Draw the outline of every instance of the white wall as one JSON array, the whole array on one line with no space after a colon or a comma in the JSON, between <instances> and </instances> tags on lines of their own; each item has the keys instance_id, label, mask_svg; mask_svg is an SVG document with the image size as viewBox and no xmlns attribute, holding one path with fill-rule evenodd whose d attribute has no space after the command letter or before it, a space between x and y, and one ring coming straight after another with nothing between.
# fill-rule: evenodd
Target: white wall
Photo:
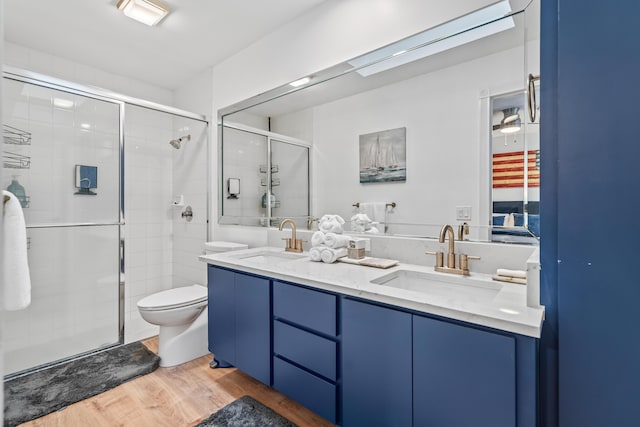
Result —
<instances>
[{"instance_id":1,"label":"white wall","mask_svg":"<svg viewBox=\"0 0 640 427\"><path fill-rule=\"evenodd\" d=\"M4 64L81 84L94 86L107 89L130 96L168 105L172 104L172 95L171 91L147 83L143 80L134 79L106 72L100 69L80 63L5 41L4 45L5 49Z\"/></svg>"},{"instance_id":2,"label":"white wall","mask_svg":"<svg viewBox=\"0 0 640 427\"><path fill-rule=\"evenodd\" d=\"M517 48L460 64L377 89L349 97L314 108L314 194L317 200L317 209L313 214L337 213L348 219L356 211L352 207L353 202L396 202L397 206L389 216L389 223L413 223L434 224L455 223L455 206L472 206L472 226L479 225L479 209L478 178L481 170L490 168L489 164L481 164L479 152L489 150L489 146L482 146L480 135L480 96L484 89L492 93L505 87L521 88L523 72L523 48ZM406 127L407 165L407 182L359 184L359 135L401 127Z\"/></svg>"},{"instance_id":3,"label":"white wall","mask_svg":"<svg viewBox=\"0 0 640 427\"><path fill-rule=\"evenodd\" d=\"M471 0L463 2L446 2L431 0L330 0L284 26L213 68L213 89L214 111L306 75L326 68L442 23L492 3L487 0ZM218 240L248 239L253 246L266 242L265 231L244 229L241 237L235 227L217 225L218 211L218 197L216 184L212 199L211 219L215 224L213 237ZM212 164L218 165L217 150L213 150Z\"/></svg>"},{"instance_id":4,"label":"white wall","mask_svg":"<svg viewBox=\"0 0 640 427\"><path fill-rule=\"evenodd\" d=\"M183 130L174 136L182 136L186 130L191 134L192 140L184 144L181 149L173 152L173 195L183 194L187 203L193 207L194 215L192 222L187 222L180 215L180 209L173 208L173 287L184 286L196 283L206 285L206 267L196 258L203 252L203 243L208 240L207 210L208 206L207 192L212 184L210 176L216 177L217 170L215 166L208 174L208 159L210 148L210 133L216 131L215 118L212 114L212 69L208 68L191 80L188 84L174 92L174 105L178 108L203 114L209 119L208 127L203 123L192 120L177 118L174 122L174 130Z\"/></svg>"}]
</instances>

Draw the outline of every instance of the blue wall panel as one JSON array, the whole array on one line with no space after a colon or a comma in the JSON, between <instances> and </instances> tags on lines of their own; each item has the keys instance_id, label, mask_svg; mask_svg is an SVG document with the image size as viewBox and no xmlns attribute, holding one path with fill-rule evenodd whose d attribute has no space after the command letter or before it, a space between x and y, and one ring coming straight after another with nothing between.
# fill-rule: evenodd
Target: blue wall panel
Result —
<instances>
[{"instance_id":1,"label":"blue wall panel","mask_svg":"<svg viewBox=\"0 0 640 427\"><path fill-rule=\"evenodd\" d=\"M640 71L639 27L640 1L607 2L599 1L558 0L557 75L546 76L557 84L556 139L557 155L546 160L557 164L557 234L541 232L544 239L557 239L559 425L567 426L639 425L640 405L637 392L640 379L640 341L638 337L638 305L640 290L637 268L639 230L635 223L635 215L640 209L640 179L637 173L640 144L636 123L639 115L640 85L636 84ZM551 263L549 246L543 244L543 262Z\"/></svg>"}]
</instances>

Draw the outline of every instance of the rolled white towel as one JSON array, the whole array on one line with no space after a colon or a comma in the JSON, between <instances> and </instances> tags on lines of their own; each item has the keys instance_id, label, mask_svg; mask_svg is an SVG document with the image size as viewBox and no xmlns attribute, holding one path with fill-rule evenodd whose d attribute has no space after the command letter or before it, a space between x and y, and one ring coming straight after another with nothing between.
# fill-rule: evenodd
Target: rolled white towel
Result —
<instances>
[{"instance_id":1,"label":"rolled white towel","mask_svg":"<svg viewBox=\"0 0 640 427\"><path fill-rule=\"evenodd\" d=\"M337 259L347 255L347 249L345 248L336 249L325 247L321 249L321 256L322 262L329 263L334 263Z\"/></svg>"},{"instance_id":2,"label":"rolled white towel","mask_svg":"<svg viewBox=\"0 0 640 427\"><path fill-rule=\"evenodd\" d=\"M311 242L312 246L319 246L325 243L325 233L321 231L317 231L312 235Z\"/></svg>"},{"instance_id":3,"label":"rolled white towel","mask_svg":"<svg viewBox=\"0 0 640 427\"><path fill-rule=\"evenodd\" d=\"M349 241L351 237L346 235L331 233L327 233L324 237L324 244L328 247L336 249L348 247Z\"/></svg>"},{"instance_id":4,"label":"rolled white towel","mask_svg":"<svg viewBox=\"0 0 640 427\"><path fill-rule=\"evenodd\" d=\"M318 262L322 261L321 256L321 252L322 248L320 247L312 247L309 252L309 254L311 261Z\"/></svg>"},{"instance_id":5,"label":"rolled white towel","mask_svg":"<svg viewBox=\"0 0 640 427\"><path fill-rule=\"evenodd\" d=\"M497 269L497 275L500 276L519 278L523 278L526 279L527 275L526 276L526 271L519 270L499 269L501 268Z\"/></svg>"}]
</instances>

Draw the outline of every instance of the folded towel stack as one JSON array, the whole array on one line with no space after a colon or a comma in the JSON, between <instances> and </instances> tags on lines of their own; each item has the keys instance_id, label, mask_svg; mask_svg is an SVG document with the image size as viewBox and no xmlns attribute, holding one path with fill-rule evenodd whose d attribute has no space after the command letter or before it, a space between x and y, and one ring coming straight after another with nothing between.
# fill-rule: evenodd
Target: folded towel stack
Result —
<instances>
[{"instance_id":1,"label":"folded towel stack","mask_svg":"<svg viewBox=\"0 0 640 427\"><path fill-rule=\"evenodd\" d=\"M493 280L502 281L512 283L526 284L527 283L526 279L527 275L526 276L526 271L520 270L498 269L497 270L496 274L492 276Z\"/></svg>"},{"instance_id":2,"label":"folded towel stack","mask_svg":"<svg viewBox=\"0 0 640 427\"><path fill-rule=\"evenodd\" d=\"M520 270L499 269L501 268L497 269L497 275L501 276L517 278L522 278L526 279L526 271Z\"/></svg>"},{"instance_id":3,"label":"folded towel stack","mask_svg":"<svg viewBox=\"0 0 640 427\"><path fill-rule=\"evenodd\" d=\"M319 230L312 235L311 240L312 247L309 252L311 261L320 262L331 263L335 262L338 258L346 256L347 252L346 248L348 245L350 237L342 234L344 221L339 215L325 215L320 219L319 226Z\"/></svg>"}]
</instances>

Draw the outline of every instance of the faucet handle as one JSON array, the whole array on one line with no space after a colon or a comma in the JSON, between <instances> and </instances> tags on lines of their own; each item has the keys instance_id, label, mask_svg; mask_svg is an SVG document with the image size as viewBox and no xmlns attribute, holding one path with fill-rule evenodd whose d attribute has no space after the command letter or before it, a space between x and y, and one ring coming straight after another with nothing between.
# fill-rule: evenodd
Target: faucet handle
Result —
<instances>
[{"instance_id":1,"label":"faucet handle","mask_svg":"<svg viewBox=\"0 0 640 427\"><path fill-rule=\"evenodd\" d=\"M434 252L430 251L426 251L425 254L431 255L435 255L436 259L436 263L435 266L438 267L443 267L444 265L444 254L442 251Z\"/></svg>"},{"instance_id":2,"label":"faucet handle","mask_svg":"<svg viewBox=\"0 0 640 427\"><path fill-rule=\"evenodd\" d=\"M461 270L469 272L468 271L468 261L471 260L477 260L482 259L478 256L475 256L463 254L459 254L459 265Z\"/></svg>"}]
</instances>

